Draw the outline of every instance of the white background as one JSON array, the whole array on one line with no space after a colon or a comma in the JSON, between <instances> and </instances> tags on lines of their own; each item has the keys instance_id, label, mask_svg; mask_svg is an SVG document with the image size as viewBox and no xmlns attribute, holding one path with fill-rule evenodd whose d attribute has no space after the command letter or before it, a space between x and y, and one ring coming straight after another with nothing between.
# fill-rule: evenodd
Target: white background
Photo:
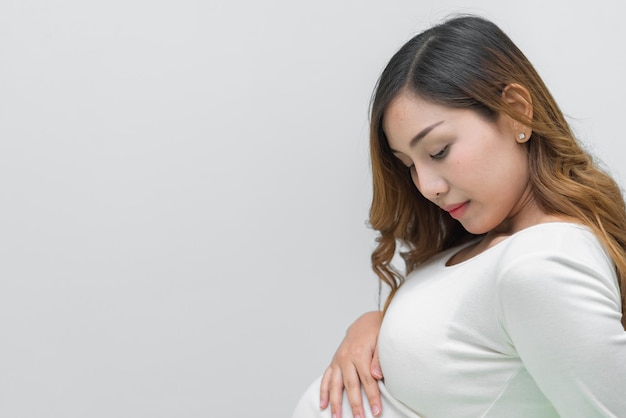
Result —
<instances>
[{"instance_id":1,"label":"white background","mask_svg":"<svg viewBox=\"0 0 626 418\"><path fill-rule=\"evenodd\" d=\"M226 2L191 0L0 0L0 417L288 417L305 387L324 370L349 323L362 312L377 307L377 281L368 264L374 236L366 225L370 194L367 131L368 102L377 77L392 54L413 35L455 11L476 12L494 20L513 38L536 66L587 147L599 157L623 184L626 52L623 7L619 1L350 1L322 0L307 2L281 0Z\"/></svg>"}]
</instances>

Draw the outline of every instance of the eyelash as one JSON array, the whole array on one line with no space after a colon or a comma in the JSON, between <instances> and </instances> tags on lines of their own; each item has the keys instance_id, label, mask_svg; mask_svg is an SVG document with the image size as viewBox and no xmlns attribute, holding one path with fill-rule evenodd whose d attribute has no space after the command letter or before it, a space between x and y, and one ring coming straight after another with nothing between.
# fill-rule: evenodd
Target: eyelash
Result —
<instances>
[{"instance_id":1,"label":"eyelash","mask_svg":"<svg viewBox=\"0 0 626 418\"><path fill-rule=\"evenodd\" d=\"M446 145L442 150L435 154L434 155L430 155L430 158L436 160L444 158L447 154L448 149L448 145Z\"/></svg>"},{"instance_id":2,"label":"eyelash","mask_svg":"<svg viewBox=\"0 0 626 418\"><path fill-rule=\"evenodd\" d=\"M444 158L447 154L449 147L447 144L442 150L437 153L433 155L430 155L430 158L434 160L439 160ZM408 166L406 166L409 171L411 171L415 166L416 165L412 164Z\"/></svg>"}]
</instances>

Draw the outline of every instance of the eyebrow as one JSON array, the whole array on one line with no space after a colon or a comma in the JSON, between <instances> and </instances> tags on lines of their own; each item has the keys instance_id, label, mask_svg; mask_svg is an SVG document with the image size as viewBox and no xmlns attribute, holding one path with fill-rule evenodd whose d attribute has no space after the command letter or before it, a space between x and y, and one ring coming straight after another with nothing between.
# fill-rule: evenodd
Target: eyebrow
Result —
<instances>
[{"instance_id":1,"label":"eyebrow","mask_svg":"<svg viewBox=\"0 0 626 418\"><path fill-rule=\"evenodd\" d=\"M431 131L436 127L443 123L445 121L441 121L437 122L427 127L422 130L414 137L410 140L409 147L412 148L423 138ZM392 152L400 152L398 151L397 151L392 149Z\"/></svg>"}]
</instances>

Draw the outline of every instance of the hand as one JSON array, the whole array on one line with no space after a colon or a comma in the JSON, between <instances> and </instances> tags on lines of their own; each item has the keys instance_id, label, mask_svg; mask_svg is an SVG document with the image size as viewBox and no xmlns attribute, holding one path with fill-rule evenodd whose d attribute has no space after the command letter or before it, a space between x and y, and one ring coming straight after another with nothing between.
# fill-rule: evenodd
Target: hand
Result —
<instances>
[{"instance_id":1,"label":"hand","mask_svg":"<svg viewBox=\"0 0 626 418\"><path fill-rule=\"evenodd\" d=\"M320 390L320 409L326 409L330 402L332 418L341 418L343 394L344 388L352 410L353 417L364 418L364 414L361 387L365 390L372 413L377 417L382 413L380 395L377 381L383 378L378 356L377 339L382 320L382 313L378 311L374 311L363 314L348 329L345 337L335 354L331 363L322 378Z\"/></svg>"}]
</instances>

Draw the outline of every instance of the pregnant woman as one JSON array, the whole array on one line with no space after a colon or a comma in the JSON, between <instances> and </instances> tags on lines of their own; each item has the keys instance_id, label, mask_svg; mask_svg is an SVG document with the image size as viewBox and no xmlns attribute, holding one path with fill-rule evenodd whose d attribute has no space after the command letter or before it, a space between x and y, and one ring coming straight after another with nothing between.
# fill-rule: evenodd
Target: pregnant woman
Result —
<instances>
[{"instance_id":1,"label":"pregnant woman","mask_svg":"<svg viewBox=\"0 0 626 418\"><path fill-rule=\"evenodd\" d=\"M380 77L372 102L370 146L374 189L369 223L378 232L377 247L372 255L373 269L390 290L383 312L366 313L352 325L326 373L307 390L295 409L294 418L322 417L453 418L626 417L626 336L622 311L626 286L626 213L620 189L580 147L557 104L527 58L497 26L481 17L455 17L414 37L393 56ZM406 275L394 269L390 262L398 251L406 263Z\"/></svg>"}]
</instances>

